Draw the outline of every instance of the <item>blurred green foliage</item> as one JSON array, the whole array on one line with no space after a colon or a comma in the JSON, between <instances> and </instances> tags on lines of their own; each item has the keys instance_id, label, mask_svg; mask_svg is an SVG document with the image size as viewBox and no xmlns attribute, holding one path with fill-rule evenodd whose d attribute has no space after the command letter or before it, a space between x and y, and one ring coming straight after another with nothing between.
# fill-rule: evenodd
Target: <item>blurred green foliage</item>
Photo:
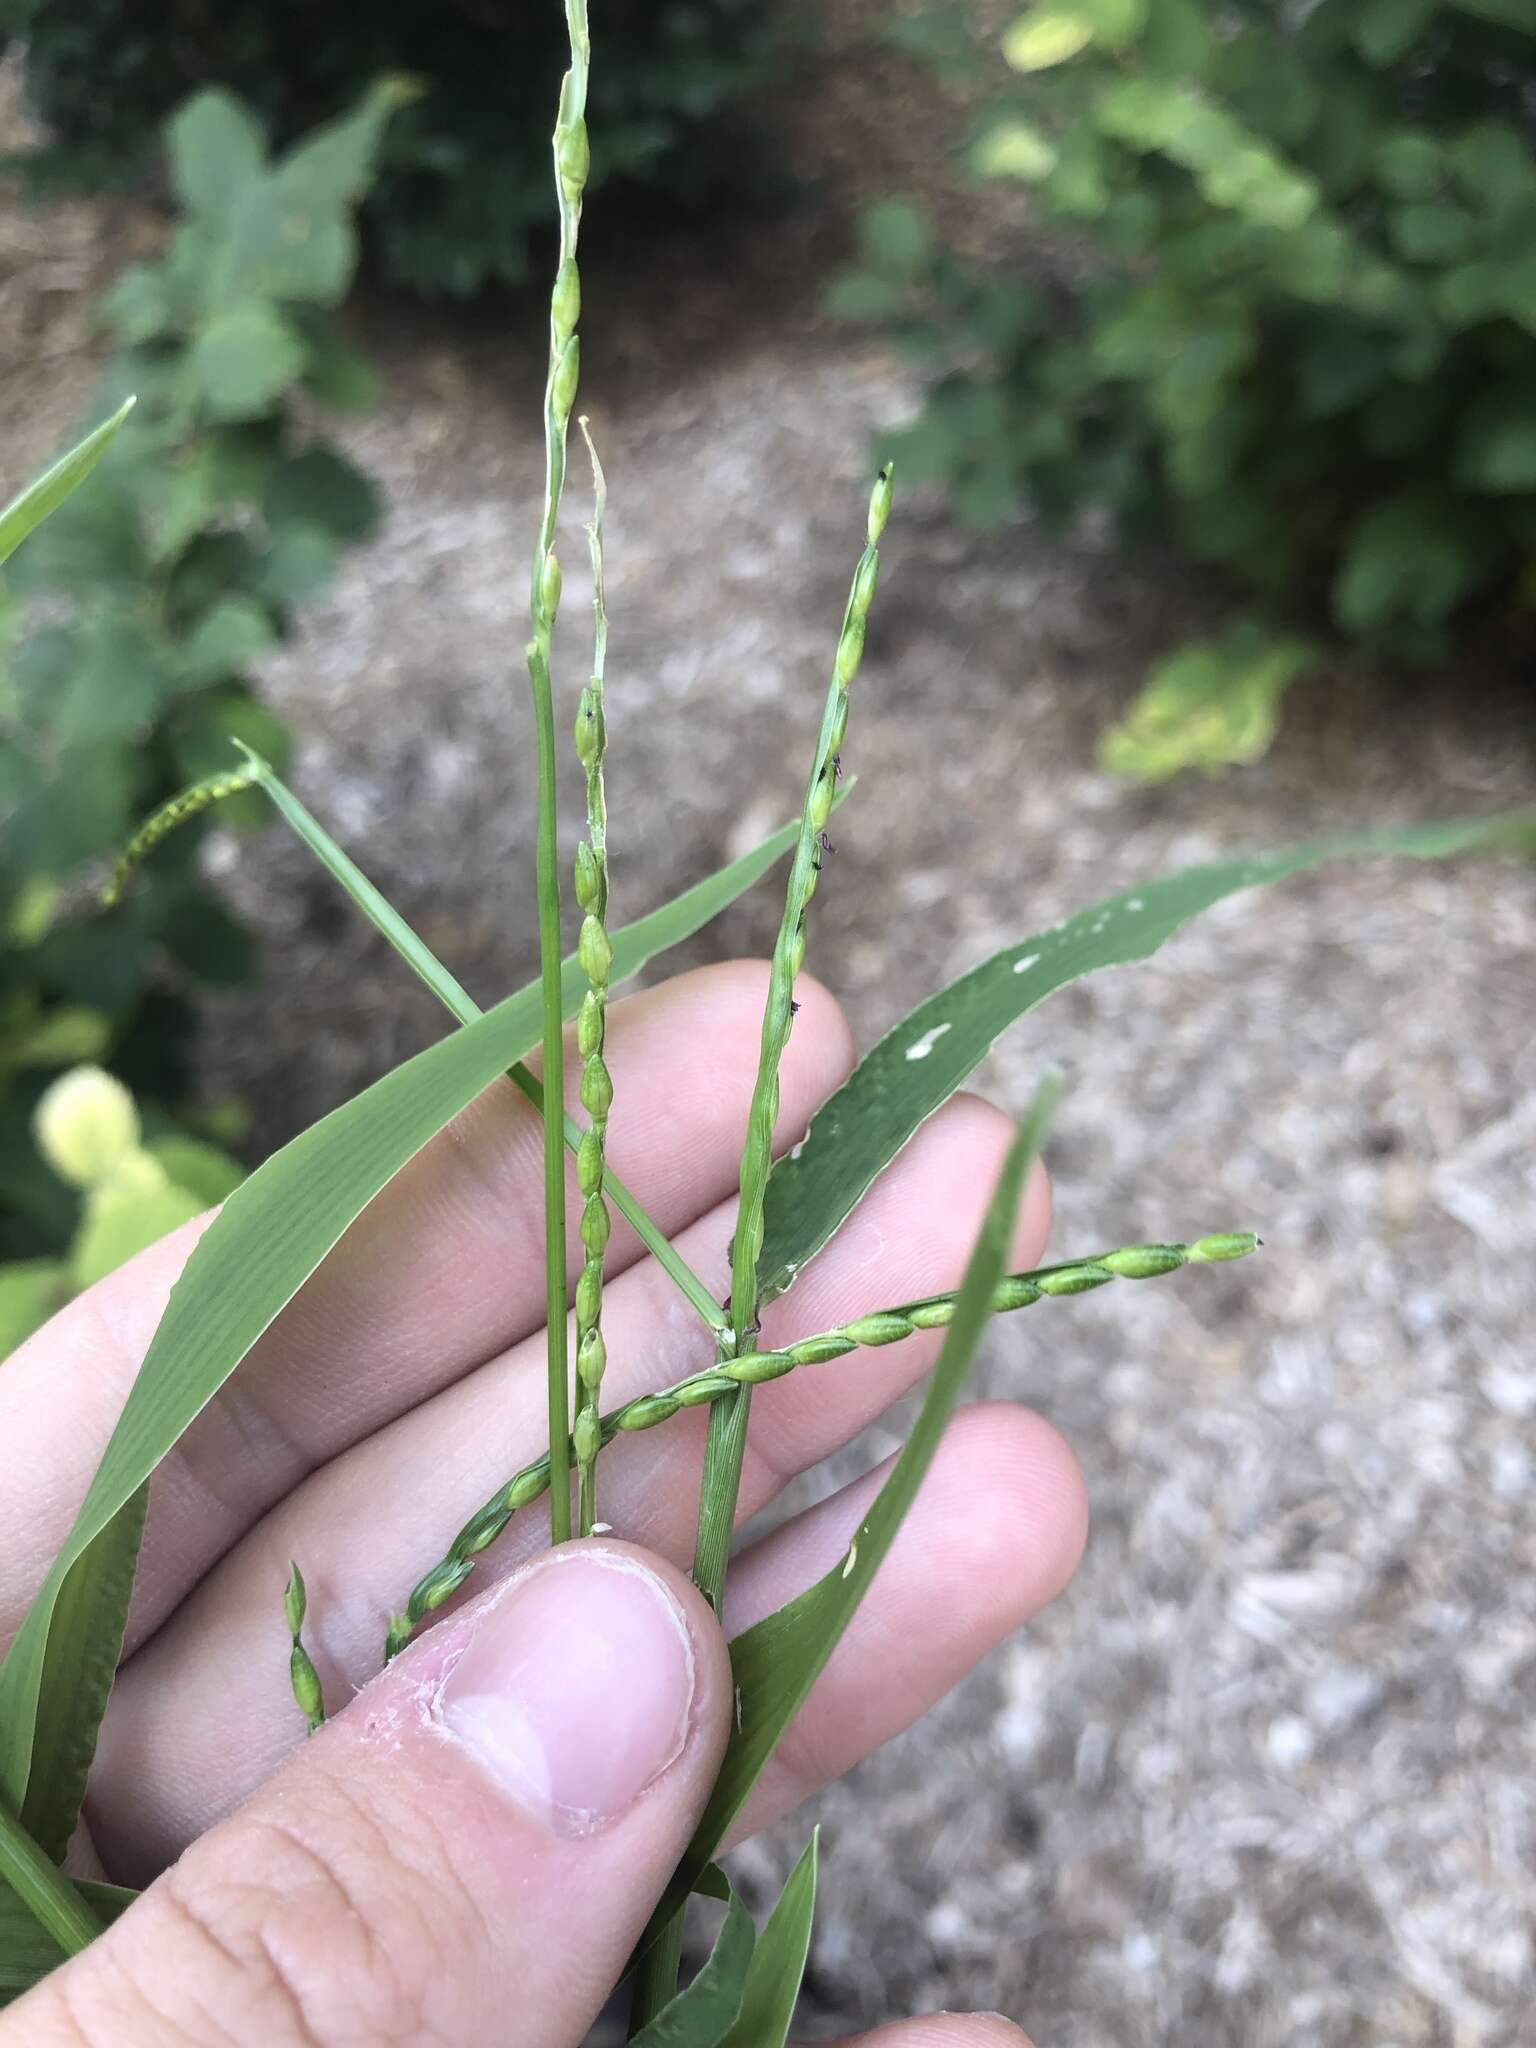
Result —
<instances>
[{"instance_id":1,"label":"blurred green foliage","mask_svg":"<svg viewBox=\"0 0 1536 2048\"><path fill-rule=\"evenodd\" d=\"M0 35L26 36L29 102L51 131L51 145L30 159L34 173L50 183L92 187L139 178L153 162L156 128L172 106L199 86L220 85L241 95L284 142L350 105L361 81L382 72L412 75L423 95L392 127L367 213L370 247L384 280L423 294L470 294L493 282L521 283L528 274L531 233L553 220L548 120L566 53L566 27L558 3L498 5L496 0L379 0L359 9L302 0L0 0ZM751 0L604 0L602 59L591 78L589 120L600 144L591 179L690 208L761 179L766 155L744 146L739 108L743 93L772 74L787 11Z\"/></svg>"},{"instance_id":2,"label":"blurred green foliage","mask_svg":"<svg viewBox=\"0 0 1536 2048\"><path fill-rule=\"evenodd\" d=\"M130 392L139 400L87 483L23 544L7 566L0 605L0 1260L53 1255L76 1233L82 1197L35 1149L31 1112L55 1070L104 1061L158 1114L186 1091L187 982L238 982L253 965L250 937L201 879L196 826L164 844L118 910L101 910L94 885L142 815L187 782L235 764L234 738L281 758L286 735L253 692L247 669L288 634L295 609L327 584L344 549L371 531L379 509L368 479L312 430L313 405L365 407L376 393L371 366L342 340L331 315L356 267L353 215L401 88L385 81L347 116L270 161L260 124L230 96L210 91L187 104L168 127L171 175L182 209L161 261L128 269L100 309L117 345L98 408L105 416ZM252 793L224 809L226 821L263 821L262 799Z\"/></svg>"},{"instance_id":3,"label":"blurred green foliage","mask_svg":"<svg viewBox=\"0 0 1536 2048\"><path fill-rule=\"evenodd\" d=\"M1173 545L1225 571L1260 603L1227 639L1173 656L1105 751L1117 769L1152 776L1255 757L1271 736L1284 686L1310 664L1295 621L1395 657L1441 659L1470 615L1536 603L1536 0L1323 0L1293 9L1265 0L1038 0L1005 31L996 81L969 40L979 111L967 150L974 175L1030 187L1036 224L986 268L959 258L915 207L894 199L867 216L860 266L836 290L844 314L884 322L911 350L930 380L922 416L890 442L907 478L942 479L962 513L988 523L1026 508L1061 528L1095 519L1128 544ZM962 10L940 6L903 20L900 39L954 75L968 43Z\"/></svg>"}]
</instances>

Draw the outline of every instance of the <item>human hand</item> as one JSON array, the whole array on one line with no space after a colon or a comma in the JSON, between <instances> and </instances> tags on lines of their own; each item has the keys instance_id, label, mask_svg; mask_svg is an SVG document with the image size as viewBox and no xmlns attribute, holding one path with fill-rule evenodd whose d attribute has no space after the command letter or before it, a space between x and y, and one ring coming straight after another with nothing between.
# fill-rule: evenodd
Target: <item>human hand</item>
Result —
<instances>
[{"instance_id":1,"label":"human hand","mask_svg":"<svg viewBox=\"0 0 1536 2048\"><path fill-rule=\"evenodd\" d=\"M697 1410L602 1453L602 1511L626 1539L548 1549L538 1509L516 1517L459 1602L376 1679L385 1619L470 1509L543 1446L541 1132L508 1083L490 1091L386 1188L156 1473L129 1631L71 1867L151 1887L108 1933L0 2016L0 2048L151 2048L211 2039L271 2048L510 2039L543 2048L582 2040L698 1821L731 1724L726 1640L681 1569L691 1549L706 1416ZM1070 1578L1085 1536L1083 1489L1069 1450L1038 1417L995 1403L959 1415L868 1597L750 1800L735 1840L774 1820L914 1720ZM743 964L693 973L613 1008L611 1163L706 1280L726 1286L737 1154L750 1094L765 971ZM154 1247L70 1306L0 1369L0 1437L9 1452L0 1635L8 1641L62 1539L200 1223ZM1002 1114L962 1096L928 1123L790 1295L767 1310L764 1344L788 1342L872 1308L957 1284L1011 1132ZM758 1389L740 1503L745 1518L861 1428L931 1365L940 1335L929 1332ZM609 1254L607 1395L624 1400L709 1365L708 1333L621 1226ZM841 1556L880 1479L876 1473L789 1520L736 1557L727 1590L727 1635L781 1604ZM792 1142L852 1059L847 1030L830 996L808 979L781 1078L780 1142ZM281 1594L293 1556L310 1585L309 1641L334 1717L307 1745L289 1695ZM884 2048L1001 2048L1013 2030L980 2018L905 2023L869 2038ZM1038 1261L1050 1203L1037 1174L1018 1227L1017 1264Z\"/></svg>"}]
</instances>

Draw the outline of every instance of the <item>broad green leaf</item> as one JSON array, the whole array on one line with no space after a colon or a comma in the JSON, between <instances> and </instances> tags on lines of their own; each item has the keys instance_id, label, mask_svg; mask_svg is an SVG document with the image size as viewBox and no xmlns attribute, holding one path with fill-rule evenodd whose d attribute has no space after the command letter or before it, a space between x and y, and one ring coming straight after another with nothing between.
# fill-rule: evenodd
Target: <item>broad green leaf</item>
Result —
<instances>
[{"instance_id":1,"label":"broad green leaf","mask_svg":"<svg viewBox=\"0 0 1536 2048\"><path fill-rule=\"evenodd\" d=\"M1536 13L1531 0L1451 0L1451 4L1464 12L1531 34L1536 34Z\"/></svg>"},{"instance_id":2,"label":"broad green leaf","mask_svg":"<svg viewBox=\"0 0 1536 2048\"><path fill-rule=\"evenodd\" d=\"M317 525L340 540L363 541L377 529L382 507L371 480L355 465L331 448L315 445L275 469L265 494L264 511L270 526L276 527L295 522Z\"/></svg>"},{"instance_id":3,"label":"broad green leaf","mask_svg":"<svg viewBox=\"0 0 1536 2048\"><path fill-rule=\"evenodd\" d=\"M0 564L7 560L20 543L76 489L92 470L136 403L130 397L111 418L96 428L24 490L0 514Z\"/></svg>"},{"instance_id":4,"label":"broad green leaf","mask_svg":"<svg viewBox=\"0 0 1536 2048\"><path fill-rule=\"evenodd\" d=\"M266 138L258 121L240 100L227 91L212 89L199 93L179 110L167 128L173 187L183 207L194 216L219 225L226 219L239 193L266 172Z\"/></svg>"},{"instance_id":5,"label":"broad green leaf","mask_svg":"<svg viewBox=\"0 0 1536 2048\"><path fill-rule=\"evenodd\" d=\"M974 166L980 175L990 178L1006 177L1036 184L1048 177L1059 163L1059 152L1054 142L1036 125L1017 119L1010 119L989 127L978 140L971 155Z\"/></svg>"},{"instance_id":6,"label":"broad green leaf","mask_svg":"<svg viewBox=\"0 0 1536 2048\"><path fill-rule=\"evenodd\" d=\"M58 1946L14 1892L0 1885L0 2006L7 2004L45 1976L64 1959ZM76 1889L104 1926L118 1917L139 1895L131 1889L94 1881L75 1879Z\"/></svg>"},{"instance_id":7,"label":"broad green leaf","mask_svg":"<svg viewBox=\"0 0 1536 2048\"><path fill-rule=\"evenodd\" d=\"M784 1292L922 1124L963 1083L1002 1032L1052 994L1092 972L1147 957L1190 918L1237 891L1277 881L1331 859L1394 855L1427 858L1536 844L1536 809L1475 820L1460 820L1337 838L1194 869L1127 891L1002 951L921 1004L879 1042L815 1115L802 1142L776 1164L768 1188L761 1269L765 1301Z\"/></svg>"},{"instance_id":8,"label":"broad green leaf","mask_svg":"<svg viewBox=\"0 0 1536 2048\"><path fill-rule=\"evenodd\" d=\"M790 1874L755 1947L748 1969L740 2014L720 2048L785 2048L799 1995L809 1951L815 1909L818 1871L819 1830L814 1830L808 1846Z\"/></svg>"},{"instance_id":9,"label":"broad green leaf","mask_svg":"<svg viewBox=\"0 0 1536 2048\"><path fill-rule=\"evenodd\" d=\"M916 1423L891 1472L858 1529L843 1560L805 1592L737 1637L730 1647L737 1705L736 1722L719 1775L693 1840L647 1932L652 1935L678 1907L740 1813L754 1784L827 1662L889 1550L927 1472L954 1409L991 1310L992 1295L1003 1274L1025 1176L1041 1144L1058 1089L1047 1080L1017 1133L1001 1172L956 1300L955 1310Z\"/></svg>"},{"instance_id":10,"label":"broad green leaf","mask_svg":"<svg viewBox=\"0 0 1536 2048\"><path fill-rule=\"evenodd\" d=\"M1052 68L1069 60L1088 48L1095 38L1091 23L1075 8L1046 6L1022 16L1004 34L1001 47L1005 60L1016 70L1029 73Z\"/></svg>"},{"instance_id":11,"label":"broad green leaf","mask_svg":"<svg viewBox=\"0 0 1536 2048\"><path fill-rule=\"evenodd\" d=\"M710 1955L692 1980L651 2021L631 2037L630 2048L719 2048L742 2011L747 1975L757 1941L753 1922L736 1891L725 1883L726 1914Z\"/></svg>"},{"instance_id":12,"label":"broad green leaf","mask_svg":"<svg viewBox=\"0 0 1536 2048\"><path fill-rule=\"evenodd\" d=\"M1294 635L1278 635L1258 620L1242 620L1220 641L1188 644L1154 667L1126 719L1100 740L1100 761L1112 774L1154 782L1194 767L1209 772L1260 758L1272 743L1285 690L1316 661L1316 648Z\"/></svg>"},{"instance_id":13,"label":"broad green leaf","mask_svg":"<svg viewBox=\"0 0 1536 2048\"><path fill-rule=\"evenodd\" d=\"M1536 490L1536 383L1509 382L1497 384L1472 402L1467 413L1455 455L1456 480L1471 489L1496 494L1525 494Z\"/></svg>"},{"instance_id":14,"label":"broad green leaf","mask_svg":"<svg viewBox=\"0 0 1536 2048\"><path fill-rule=\"evenodd\" d=\"M245 1178L245 1170L226 1154L209 1144L179 1132L148 1141L144 1149L163 1170L174 1186L197 1198L201 1206L212 1206L226 1199Z\"/></svg>"},{"instance_id":15,"label":"broad green leaf","mask_svg":"<svg viewBox=\"0 0 1536 2048\"><path fill-rule=\"evenodd\" d=\"M79 1682L79 1665L90 1645L53 1629L60 1611L85 1609L98 1578L107 1573L126 1613L128 1586L117 1577L117 1517L198 1413L373 1197L437 1132L539 1041L539 990L534 984L397 1069L283 1148L236 1191L199 1242L178 1282L70 1533L0 1667L0 1795L19 1811L28 1797L41 1722L49 1720L58 1739L73 1728L73 1748L84 1748L77 1724L87 1722L92 1744L101 1706ZM788 825L751 852L657 911L614 933L613 982L619 982L705 925L772 866L795 842L799 826ZM562 966L565 1015L574 1016L587 985L574 955ZM44 1769L34 1805L52 1799Z\"/></svg>"},{"instance_id":16,"label":"broad green leaf","mask_svg":"<svg viewBox=\"0 0 1536 2048\"><path fill-rule=\"evenodd\" d=\"M188 365L196 388L211 418L236 421L259 416L297 379L306 364L303 344L289 323L271 306L253 300L215 314L194 342Z\"/></svg>"},{"instance_id":17,"label":"broad green leaf","mask_svg":"<svg viewBox=\"0 0 1536 2048\"><path fill-rule=\"evenodd\" d=\"M208 1204L196 1193L167 1181L160 1186L126 1188L119 1193L92 1194L70 1254L71 1279L77 1290L87 1289L159 1239L196 1217Z\"/></svg>"}]
</instances>

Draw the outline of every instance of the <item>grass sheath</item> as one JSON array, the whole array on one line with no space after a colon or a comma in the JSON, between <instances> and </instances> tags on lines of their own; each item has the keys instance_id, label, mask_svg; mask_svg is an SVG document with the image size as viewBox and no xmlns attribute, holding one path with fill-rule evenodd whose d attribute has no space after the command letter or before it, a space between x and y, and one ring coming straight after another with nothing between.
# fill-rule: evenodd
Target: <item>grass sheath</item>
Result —
<instances>
[{"instance_id":1,"label":"grass sheath","mask_svg":"<svg viewBox=\"0 0 1536 2048\"><path fill-rule=\"evenodd\" d=\"M878 1347L900 1341L920 1330L946 1327L953 1320L957 1295L944 1293L873 1312L785 1347L726 1359L665 1389L642 1395L599 1417L600 1444L656 1426L688 1408L712 1404L716 1412L743 1388L780 1378L801 1367L826 1363L862 1347ZM1218 1233L1190 1243L1132 1246L1004 1277L993 1294L992 1312L1011 1313L1047 1298L1065 1298L1095 1290L1115 1280L1158 1278L1187 1266L1244 1258L1258 1248L1259 1239L1251 1233ZM514 1513L538 1500L551 1483L548 1456L535 1460L508 1480L465 1524L442 1559L418 1581L401 1613L392 1620L385 1648L386 1661L403 1648L426 1615L445 1602L468 1578L475 1560L503 1532Z\"/></svg>"},{"instance_id":2,"label":"grass sheath","mask_svg":"<svg viewBox=\"0 0 1536 2048\"><path fill-rule=\"evenodd\" d=\"M598 1402L607 1357L601 1318L604 1260L612 1225L605 1192L607 1122L613 1090L603 1053L612 951L606 925L609 882L603 764L606 742L604 691L607 631L604 590L603 531L607 487L585 416L580 423L592 463L595 513L588 529L594 589L594 654L591 678L578 707L574 742L586 776L587 838L578 847L573 885L583 918L577 953L589 984L576 1022L577 1047L582 1063L580 1099L590 1121L577 1154L577 1180L583 1203L580 1230L585 1258L576 1291L577 1410L572 1442L578 1470L579 1533L589 1537L596 1524L596 1462L602 1439Z\"/></svg>"},{"instance_id":3,"label":"grass sheath","mask_svg":"<svg viewBox=\"0 0 1536 2048\"><path fill-rule=\"evenodd\" d=\"M571 1535L563 1082L563 1019L560 981L562 952L557 840L557 778L550 652L563 582L554 540L565 475L568 427L579 379L580 281L576 253L583 196L590 160L585 113L590 50L585 0L565 0L571 63L562 82L553 151L560 228L558 268L552 293L544 413L546 467L543 511L533 565L530 606L532 629L526 652L534 714L538 760L537 897L543 1007L543 1085L548 1418L551 1467L550 1518L552 1542L563 1542Z\"/></svg>"}]
</instances>

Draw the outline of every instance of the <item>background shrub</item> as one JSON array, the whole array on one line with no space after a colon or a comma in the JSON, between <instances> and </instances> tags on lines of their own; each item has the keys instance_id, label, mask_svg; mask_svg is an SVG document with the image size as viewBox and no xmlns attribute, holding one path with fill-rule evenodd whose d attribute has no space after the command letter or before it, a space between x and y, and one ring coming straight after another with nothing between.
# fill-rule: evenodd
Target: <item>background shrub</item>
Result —
<instances>
[{"instance_id":1,"label":"background shrub","mask_svg":"<svg viewBox=\"0 0 1536 2048\"><path fill-rule=\"evenodd\" d=\"M1025 507L1060 526L1095 515L1126 543L1172 543L1227 572L1262 603L1227 639L1174 657L1108 748L1113 765L1148 774L1254 756L1269 741L1281 692L1313 656L1280 622L1299 621L1391 655L1440 659L1472 617L1536 601L1536 9L1529 0L1322 0L1308 9L1241 0L1040 0L1004 34L998 81L984 92L968 155L978 177L1033 187L1039 221L1070 234L1043 261L1038 226L992 267L957 258L914 207L891 201L866 220L862 267L837 292L843 311L888 322L931 378L922 417L892 441L907 475L941 479L968 517L992 522ZM903 39L955 67L956 11L941 8L906 24Z\"/></svg>"},{"instance_id":2,"label":"background shrub","mask_svg":"<svg viewBox=\"0 0 1536 2048\"><path fill-rule=\"evenodd\" d=\"M294 610L329 581L343 549L370 531L378 509L368 480L312 429L313 404L367 405L375 388L370 365L339 338L329 311L350 283L356 260L352 215L400 88L381 84L349 115L269 163L261 126L227 94L203 94L169 126L171 177L184 209L161 261L128 270L101 308L118 345L100 401L103 415L134 391L139 403L90 480L9 562L0 621L7 639L0 691L0 1261L52 1256L76 1236L83 1196L34 1146L33 1107L56 1070L103 1061L143 1100L147 1137L162 1140L185 1083L188 979L227 984L251 967L249 938L200 878L197 827L169 839L117 910L100 909L98 885L143 813L192 780L236 765L235 736L281 757L285 735L251 690L248 667L289 632ZM245 794L246 818L264 819L263 798Z\"/></svg>"},{"instance_id":3,"label":"background shrub","mask_svg":"<svg viewBox=\"0 0 1536 2048\"><path fill-rule=\"evenodd\" d=\"M424 294L474 292L489 281L519 282L527 275L530 232L554 216L548 172L549 115L565 60L566 32L561 7L480 0L377 0L366 8L318 6L303 0L0 0L0 27L26 37L28 96L54 138L33 168L51 181L93 185L139 178L153 162L155 129L170 108L199 86L220 85L239 93L284 142L349 105L361 79L383 72L410 73L425 90L392 128L368 213L371 242L383 278ZM786 12L751 0L608 0L603 23L603 62L592 71L590 121L600 146L592 174L684 205L705 202L728 180L743 185L760 155L742 148L739 125L725 123L742 91L767 76Z\"/></svg>"}]
</instances>

